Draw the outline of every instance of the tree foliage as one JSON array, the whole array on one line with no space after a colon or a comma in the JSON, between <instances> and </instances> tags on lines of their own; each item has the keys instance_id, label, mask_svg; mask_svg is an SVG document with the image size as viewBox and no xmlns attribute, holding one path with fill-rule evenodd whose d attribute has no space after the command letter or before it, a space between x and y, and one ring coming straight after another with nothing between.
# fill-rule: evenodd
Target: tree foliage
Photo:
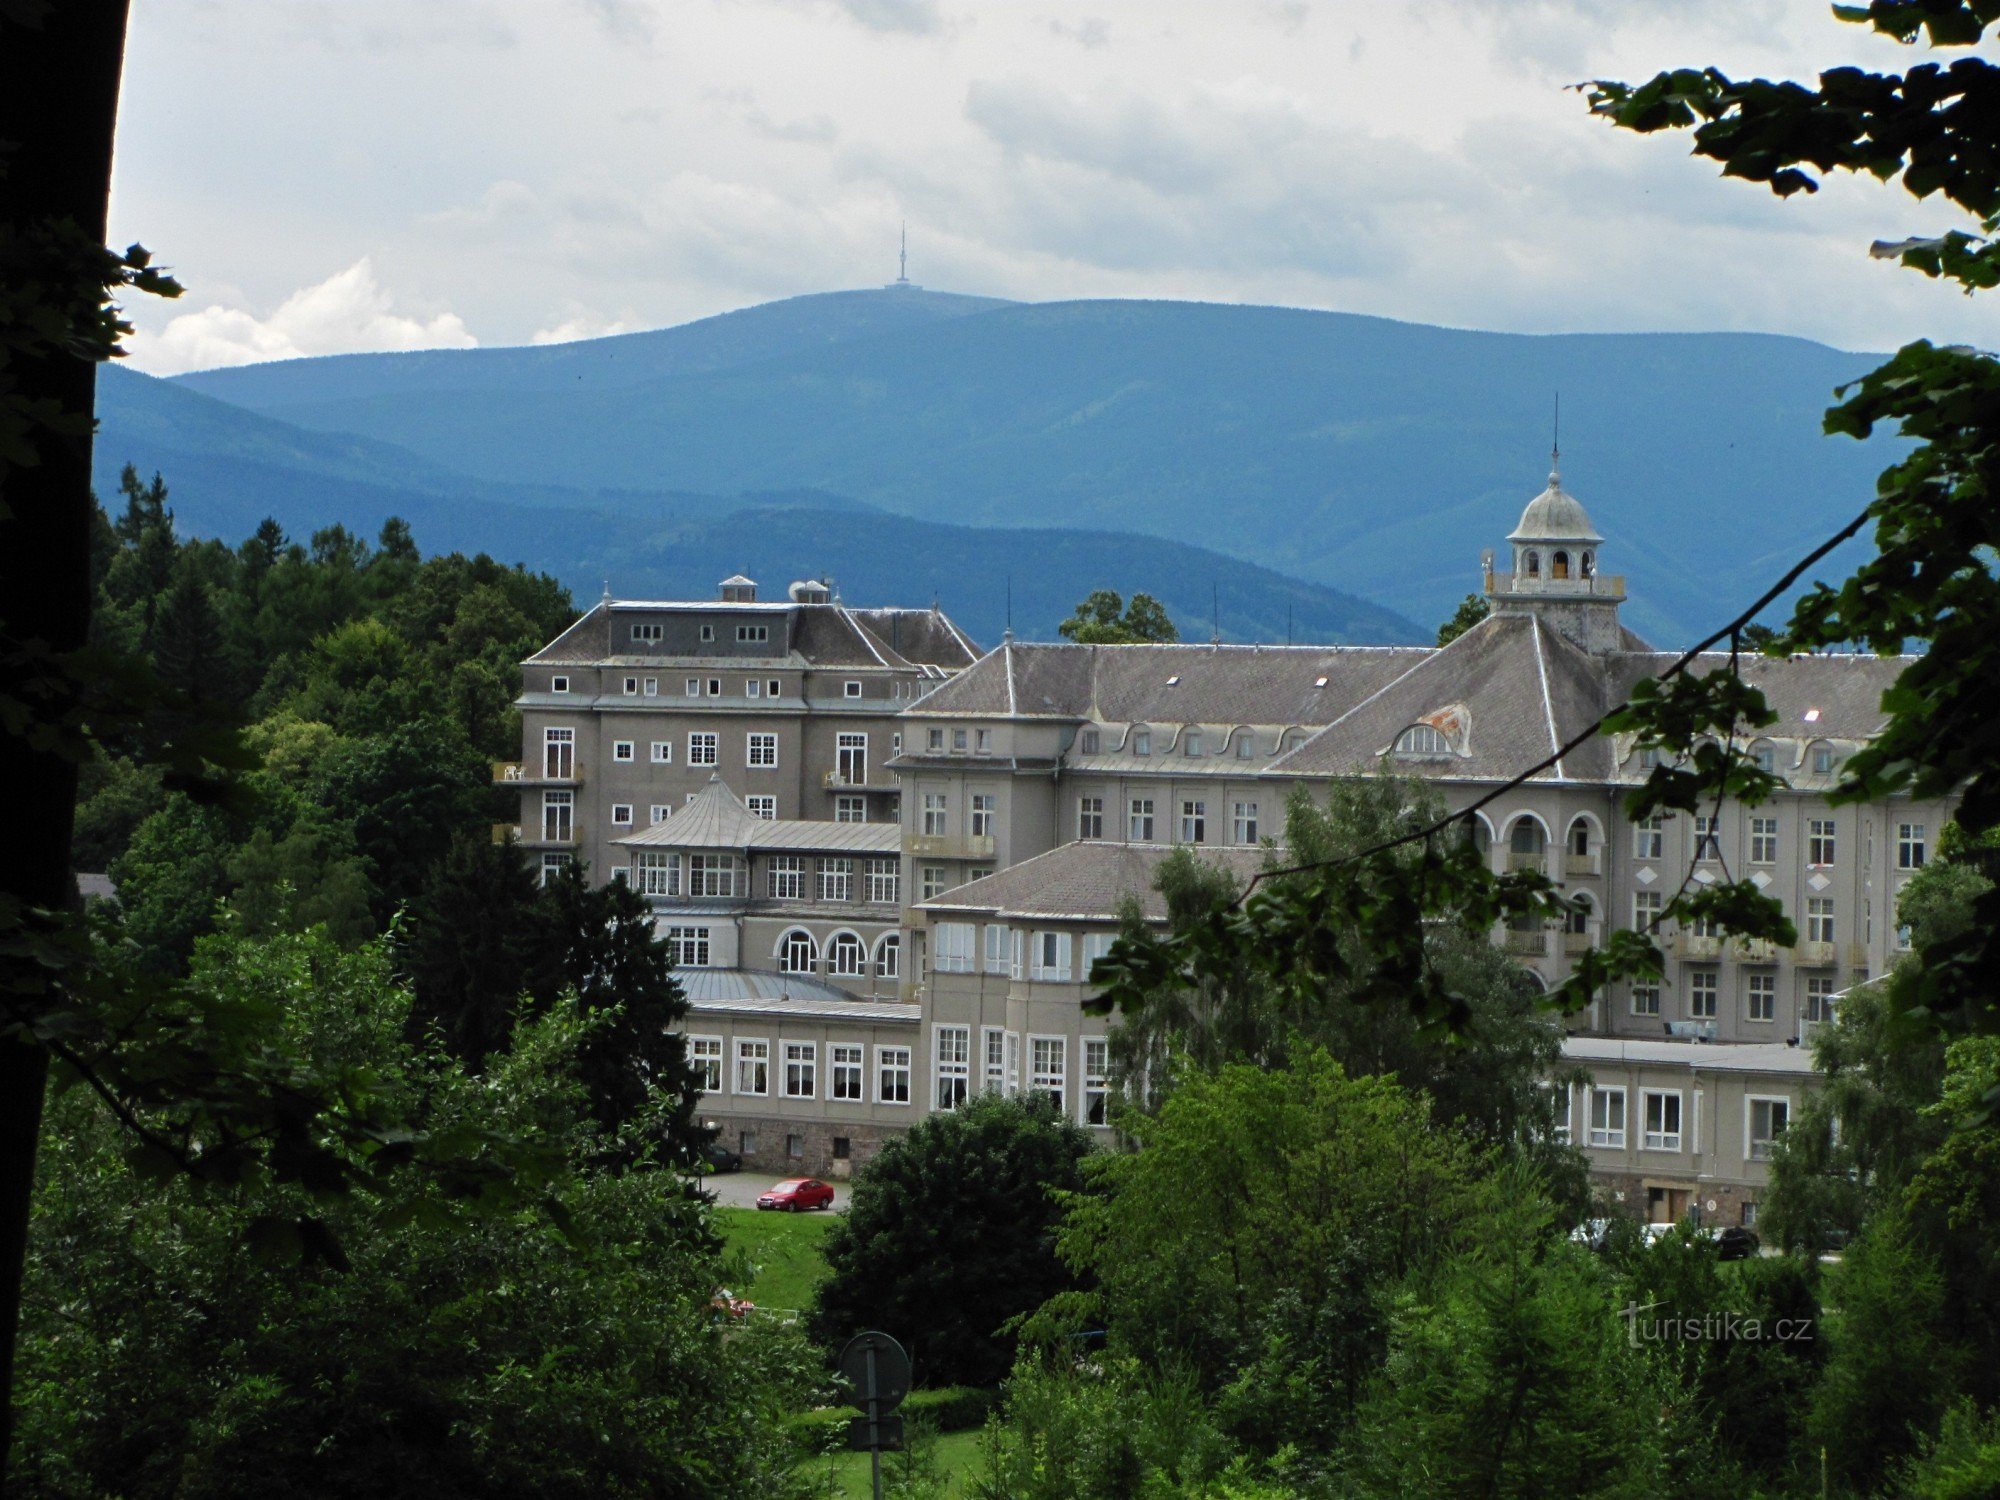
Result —
<instances>
[{"instance_id":1,"label":"tree foliage","mask_svg":"<svg viewBox=\"0 0 2000 1500\"><path fill-rule=\"evenodd\" d=\"M1072 617L1058 625L1060 635L1080 644L1125 644L1178 641L1178 632L1161 604L1144 591L1134 595L1128 605L1115 590L1098 589L1077 605Z\"/></svg>"},{"instance_id":2,"label":"tree foliage","mask_svg":"<svg viewBox=\"0 0 2000 1500\"><path fill-rule=\"evenodd\" d=\"M1080 1163L1093 1151L1089 1135L1038 1100L981 1095L949 1113L933 1114L885 1147L857 1176L850 1210L827 1237L824 1251L830 1269L810 1318L815 1336L835 1348L854 1332L879 1327L897 1337L911 1353L919 1381L929 1384L993 1384L1011 1366L1015 1340L1010 1324L1071 1283L1055 1252L1055 1227L1063 1196L1082 1186Z\"/></svg>"},{"instance_id":3,"label":"tree foliage","mask_svg":"<svg viewBox=\"0 0 2000 1500\"><path fill-rule=\"evenodd\" d=\"M1467 594L1451 617L1438 628L1436 643L1439 648L1447 645L1486 619L1491 613L1491 605L1482 594Z\"/></svg>"}]
</instances>

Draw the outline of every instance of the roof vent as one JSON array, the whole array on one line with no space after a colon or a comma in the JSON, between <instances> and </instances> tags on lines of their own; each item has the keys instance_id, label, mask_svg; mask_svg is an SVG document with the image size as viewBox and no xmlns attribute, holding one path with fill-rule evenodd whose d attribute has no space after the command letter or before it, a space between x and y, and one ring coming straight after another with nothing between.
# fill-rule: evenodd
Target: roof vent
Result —
<instances>
[{"instance_id":1,"label":"roof vent","mask_svg":"<svg viewBox=\"0 0 2000 1500\"><path fill-rule=\"evenodd\" d=\"M752 603L756 602L757 586L755 581L741 574L736 574L722 581L720 585L720 598L723 602L742 603Z\"/></svg>"},{"instance_id":2,"label":"roof vent","mask_svg":"<svg viewBox=\"0 0 2000 1500\"><path fill-rule=\"evenodd\" d=\"M1166 686L1176 686L1181 682L1180 674L1170 675L1166 682Z\"/></svg>"},{"instance_id":3,"label":"roof vent","mask_svg":"<svg viewBox=\"0 0 2000 1500\"><path fill-rule=\"evenodd\" d=\"M1325 676L1321 676L1316 679L1314 684L1315 688L1326 688L1329 678Z\"/></svg>"},{"instance_id":4,"label":"roof vent","mask_svg":"<svg viewBox=\"0 0 2000 1500\"><path fill-rule=\"evenodd\" d=\"M800 580L792 583L788 590L789 597L794 603L807 604L824 604L830 601L831 593L827 585L815 580Z\"/></svg>"}]
</instances>

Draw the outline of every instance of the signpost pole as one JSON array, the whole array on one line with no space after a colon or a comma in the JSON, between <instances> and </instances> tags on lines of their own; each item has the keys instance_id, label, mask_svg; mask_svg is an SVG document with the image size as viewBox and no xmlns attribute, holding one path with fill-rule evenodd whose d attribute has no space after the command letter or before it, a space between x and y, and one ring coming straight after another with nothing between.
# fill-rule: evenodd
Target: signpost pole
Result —
<instances>
[{"instance_id":1,"label":"signpost pole","mask_svg":"<svg viewBox=\"0 0 2000 1500\"><path fill-rule=\"evenodd\" d=\"M873 1500L883 1500L881 1468L881 1451L878 1431L880 1407L877 1380L877 1351L872 1343L866 1350L867 1372L865 1394L870 1430L871 1475Z\"/></svg>"}]
</instances>

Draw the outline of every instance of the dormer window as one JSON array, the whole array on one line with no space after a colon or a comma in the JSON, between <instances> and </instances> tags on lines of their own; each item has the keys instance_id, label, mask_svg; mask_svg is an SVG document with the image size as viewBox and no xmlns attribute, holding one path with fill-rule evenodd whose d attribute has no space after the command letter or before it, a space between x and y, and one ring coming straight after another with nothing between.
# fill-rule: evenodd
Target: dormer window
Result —
<instances>
[{"instance_id":1,"label":"dormer window","mask_svg":"<svg viewBox=\"0 0 2000 1500\"><path fill-rule=\"evenodd\" d=\"M1247 760L1252 758L1254 753L1254 736L1253 732L1246 730L1236 739L1236 757L1240 760Z\"/></svg>"},{"instance_id":2,"label":"dormer window","mask_svg":"<svg viewBox=\"0 0 2000 1500\"><path fill-rule=\"evenodd\" d=\"M1080 749L1082 754L1093 755L1099 753L1101 741L1100 731L1093 729L1082 730Z\"/></svg>"},{"instance_id":3,"label":"dormer window","mask_svg":"<svg viewBox=\"0 0 2000 1500\"><path fill-rule=\"evenodd\" d=\"M1190 729L1184 735L1184 754L1190 757L1200 757L1203 753L1202 735L1198 730Z\"/></svg>"},{"instance_id":4,"label":"dormer window","mask_svg":"<svg viewBox=\"0 0 2000 1500\"><path fill-rule=\"evenodd\" d=\"M1132 753L1136 756L1150 756L1150 731L1145 729L1135 729L1132 734L1131 741Z\"/></svg>"},{"instance_id":5,"label":"dormer window","mask_svg":"<svg viewBox=\"0 0 2000 1500\"><path fill-rule=\"evenodd\" d=\"M1751 747L1750 758L1757 769L1767 773L1775 773L1776 765L1776 747L1769 741L1759 741Z\"/></svg>"},{"instance_id":6,"label":"dormer window","mask_svg":"<svg viewBox=\"0 0 2000 1500\"><path fill-rule=\"evenodd\" d=\"M568 693L570 689L570 678L566 675L558 674L551 677L551 691L555 693Z\"/></svg>"},{"instance_id":7,"label":"dormer window","mask_svg":"<svg viewBox=\"0 0 2000 1500\"><path fill-rule=\"evenodd\" d=\"M659 623L639 623L632 626L631 635L634 642L657 643L663 639L663 626Z\"/></svg>"},{"instance_id":8,"label":"dormer window","mask_svg":"<svg viewBox=\"0 0 2000 1500\"><path fill-rule=\"evenodd\" d=\"M1406 728L1397 738L1393 747L1395 755L1411 757L1435 757L1452 755L1452 747L1440 731L1429 724L1417 724Z\"/></svg>"}]
</instances>

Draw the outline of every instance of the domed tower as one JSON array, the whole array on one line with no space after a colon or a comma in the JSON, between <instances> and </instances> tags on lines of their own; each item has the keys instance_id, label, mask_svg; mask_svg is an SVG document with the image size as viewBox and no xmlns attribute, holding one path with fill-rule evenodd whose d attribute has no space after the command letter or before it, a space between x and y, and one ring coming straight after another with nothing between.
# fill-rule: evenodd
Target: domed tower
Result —
<instances>
[{"instance_id":1,"label":"domed tower","mask_svg":"<svg viewBox=\"0 0 2000 1500\"><path fill-rule=\"evenodd\" d=\"M1624 597L1624 578L1602 574L1598 563L1603 537L1595 531L1581 502L1562 488L1558 467L1552 466L1547 488L1531 500L1507 540L1512 550L1512 572L1494 572L1491 552L1486 557L1485 592L1496 615L1533 613L1562 635L1589 652L1609 652L1619 649L1623 639L1617 610Z\"/></svg>"}]
</instances>

